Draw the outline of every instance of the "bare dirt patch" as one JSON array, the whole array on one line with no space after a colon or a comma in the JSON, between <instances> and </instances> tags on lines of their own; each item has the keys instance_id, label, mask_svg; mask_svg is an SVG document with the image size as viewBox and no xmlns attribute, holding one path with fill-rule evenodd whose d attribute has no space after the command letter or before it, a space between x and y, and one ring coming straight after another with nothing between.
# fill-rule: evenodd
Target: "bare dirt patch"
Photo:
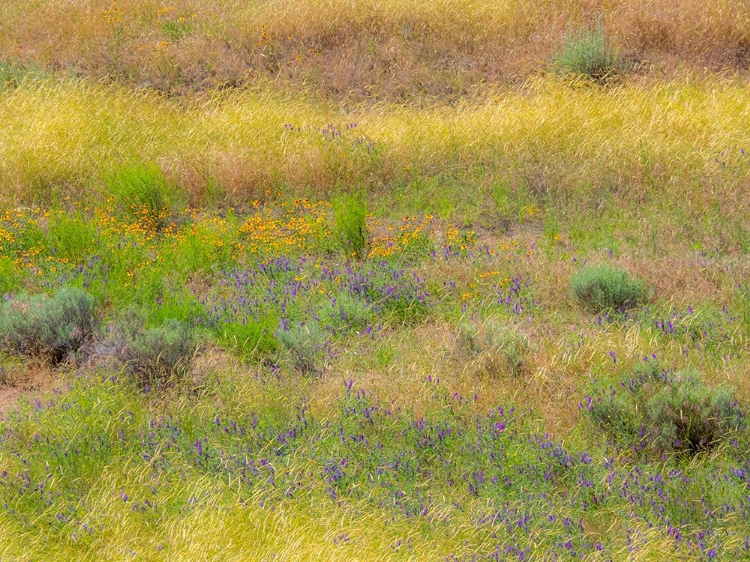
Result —
<instances>
[{"instance_id":1,"label":"bare dirt patch","mask_svg":"<svg viewBox=\"0 0 750 562\"><path fill-rule=\"evenodd\" d=\"M30 399L43 396L61 385L63 380L56 371L44 365L29 363L19 363L8 365L0 365L0 419L7 417L8 413L16 409L22 398Z\"/></svg>"}]
</instances>

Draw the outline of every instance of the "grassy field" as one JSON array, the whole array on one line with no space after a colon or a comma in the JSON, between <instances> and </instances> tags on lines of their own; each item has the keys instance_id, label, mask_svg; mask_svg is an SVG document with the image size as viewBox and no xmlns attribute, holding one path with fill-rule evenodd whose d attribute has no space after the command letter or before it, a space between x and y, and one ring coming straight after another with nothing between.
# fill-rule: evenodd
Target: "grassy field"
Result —
<instances>
[{"instance_id":1,"label":"grassy field","mask_svg":"<svg viewBox=\"0 0 750 562\"><path fill-rule=\"evenodd\" d=\"M0 452L0 560L750 560L750 429L745 415L750 399L750 95L746 84L750 13L742 3L651 2L363 2L153 2L146 0L7 2L0 9Z\"/></svg>"}]
</instances>

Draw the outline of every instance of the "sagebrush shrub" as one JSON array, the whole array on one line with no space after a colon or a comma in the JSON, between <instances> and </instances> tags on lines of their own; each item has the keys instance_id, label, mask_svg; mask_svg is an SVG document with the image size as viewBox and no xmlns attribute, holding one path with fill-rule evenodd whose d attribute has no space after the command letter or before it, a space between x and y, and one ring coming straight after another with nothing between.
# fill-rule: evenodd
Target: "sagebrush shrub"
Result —
<instances>
[{"instance_id":1,"label":"sagebrush shrub","mask_svg":"<svg viewBox=\"0 0 750 562\"><path fill-rule=\"evenodd\" d=\"M309 325L296 325L284 330L279 330L277 336L280 342L285 346L292 358L295 367L302 375L313 375L322 373L323 351L325 343L325 334L318 324L314 323Z\"/></svg>"},{"instance_id":2,"label":"sagebrush shrub","mask_svg":"<svg viewBox=\"0 0 750 562\"><path fill-rule=\"evenodd\" d=\"M115 355L124 365L125 372L134 378L139 387L164 388L175 384L184 378L190 372L197 349L194 332L188 324L174 320L167 320L161 326L136 330L130 330L116 350Z\"/></svg>"},{"instance_id":3,"label":"sagebrush shrub","mask_svg":"<svg viewBox=\"0 0 750 562\"><path fill-rule=\"evenodd\" d=\"M607 433L620 447L627 448L654 450L659 453L675 451L693 453L710 449L722 440L727 433L740 427L743 423L744 415L732 393L725 388L714 388L703 383L696 372L673 372L662 369L656 361L647 361L634 371L617 378L607 389L600 389L587 399L587 409L594 422Z\"/></svg>"},{"instance_id":4,"label":"sagebrush shrub","mask_svg":"<svg viewBox=\"0 0 750 562\"><path fill-rule=\"evenodd\" d=\"M320 315L321 319L330 325L331 329L337 332L356 331L360 331L366 328L373 322L375 315L372 309L372 305L348 293L342 292L321 306Z\"/></svg>"},{"instance_id":5,"label":"sagebrush shrub","mask_svg":"<svg viewBox=\"0 0 750 562\"><path fill-rule=\"evenodd\" d=\"M587 310L594 313L611 310L622 311L635 306L647 296L645 286L641 279L632 279L624 269L604 264L596 266L587 266L580 270L571 278L570 285L572 296L578 302Z\"/></svg>"},{"instance_id":6,"label":"sagebrush shrub","mask_svg":"<svg viewBox=\"0 0 750 562\"><path fill-rule=\"evenodd\" d=\"M4 302L0 310L0 341L5 349L15 354L38 357L50 361L53 365L61 362L71 354L77 352L93 340L96 324L93 297L84 290L74 287L61 288L52 298L45 295L21 296Z\"/></svg>"},{"instance_id":7,"label":"sagebrush shrub","mask_svg":"<svg viewBox=\"0 0 750 562\"><path fill-rule=\"evenodd\" d=\"M608 43L601 25L594 28L584 28L577 31L567 33L551 65L551 69L555 74L585 78L603 84L609 81L620 73L623 65L616 51Z\"/></svg>"},{"instance_id":8,"label":"sagebrush shrub","mask_svg":"<svg viewBox=\"0 0 750 562\"><path fill-rule=\"evenodd\" d=\"M459 325L459 345L477 362L480 371L489 375L502 374L509 374L513 376L520 376L525 368L530 347L528 337L516 330L503 325L495 321L489 321L481 325L470 322L465 322Z\"/></svg>"}]
</instances>

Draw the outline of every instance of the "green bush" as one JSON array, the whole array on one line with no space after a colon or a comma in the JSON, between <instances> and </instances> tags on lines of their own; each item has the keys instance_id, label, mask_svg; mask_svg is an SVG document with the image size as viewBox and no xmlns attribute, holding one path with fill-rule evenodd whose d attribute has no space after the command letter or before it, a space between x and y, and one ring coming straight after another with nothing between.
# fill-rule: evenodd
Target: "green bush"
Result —
<instances>
[{"instance_id":1,"label":"green bush","mask_svg":"<svg viewBox=\"0 0 750 562\"><path fill-rule=\"evenodd\" d=\"M333 202L334 220L334 235L341 249L345 251L348 256L352 256L359 260L363 260L367 255L368 238L366 222L367 210L366 204L362 195L345 194L335 198Z\"/></svg>"},{"instance_id":2,"label":"green bush","mask_svg":"<svg viewBox=\"0 0 750 562\"><path fill-rule=\"evenodd\" d=\"M600 389L587 399L587 409L594 422L609 435L621 448L648 449L661 453L672 451L694 453L712 448L729 432L742 426L744 416L737 401L727 389L709 387L703 383L697 373L664 371L655 360L645 362L634 371L618 378L606 389Z\"/></svg>"},{"instance_id":3,"label":"green bush","mask_svg":"<svg viewBox=\"0 0 750 562\"><path fill-rule=\"evenodd\" d=\"M603 84L611 80L621 72L623 65L615 50L608 43L601 25L599 25L594 29L586 28L573 32L568 32L564 38L562 44L551 65L552 72L559 75L590 79L597 83Z\"/></svg>"},{"instance_id":4,"label":"green bush","mask_svg":"<svg viewBox=\"0 0 750 562\"><path fill-rule=\"evenodd\" d=\"M159 389L174 385L187 376L191 369L197 350L194 332L187 324L174 320L169 320L157 327L135 330L131 327L123 340L116 348L115 355L124 365L125 372L135 380L139 387Z\"/></svg>"},{"instance_id":5,"label":"green bush","mask_svg":"<svg viewBox=\"0 0 750 562\"><path fill-rule=\"evenodd\" d=\"M93 341L96 322L93 297L83 290L75 287L67 287L59 290L51 299L45 295L23 296L5 302L0 309L0 342L7 351L21 355L39 357L57 364Z\"/></svg>"},{"instance_id":6,"label":"green bush","mask_svg":"<svg viewBox=\"0 0 750 562\"><path fill-rule=\"evenodd\" d=\"M122 165L104 178L109 194L114 198L119 212L134 220L144 222L150 227L156 230L161 230L167 225L169 216L180 199L180 194L166 179L158 166L137 161L133 161Z\"/></svg>"},{"instance_id":7,"label":"green bush","mask_svg":"<svg viewBox=\"0 0 750 562\"><path fill-rule=\"evenodd\" d=\"M572 278L570 284L572 296L577 301L587 310L594 313L599 313L605 311L622 311L635 306L647 296L643 281L639 279L631 279L626 271L620 268L607 265L585 267L577 272Z\"/></svg>"}]
</instances>

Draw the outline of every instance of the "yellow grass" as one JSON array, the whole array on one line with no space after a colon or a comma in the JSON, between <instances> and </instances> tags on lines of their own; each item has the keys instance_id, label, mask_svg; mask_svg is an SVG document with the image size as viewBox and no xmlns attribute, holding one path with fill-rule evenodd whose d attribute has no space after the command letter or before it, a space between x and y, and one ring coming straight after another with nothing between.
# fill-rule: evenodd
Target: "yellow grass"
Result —
<instances>
[{"instance_id":1,"label":"yellow grass","mask_svg":"<svg viewBox=\"0 0 750 562\"><path fill-rule=\"evenodd\" d=\"M686 197L699 208L717 200L733 209L747 204L747 158L740 157L738 149L750 146L748 88L735 81L712 80L694 84L682 82L647 87L631 85L613 89L575 88L549 81L534 82L524 92L498 91L480 102L463 102L451 107L438 105L420 109L390 105L343 110L299 96L294 97L272 92L239 92L181 103L153 94L81 82L33 83L0 96L0 197L3 204L19 204L71 195L82 199L101 191L106 174L130 158L154 161L199 203L210 180L225 190L228 202L248 201L270 188L307 189L323 194L338 185L360 184L376 190L425 175L458 176L474 173L485 177L479 183L525 183L531 191L559 194L603 186L633 198L643 198L650 187L657 196ZM320 132L328 124L335 125L342 135L331 140ZM723 151L729 151L729 163L723 168L713 160Z\"/></svg>"}]
</instances>

